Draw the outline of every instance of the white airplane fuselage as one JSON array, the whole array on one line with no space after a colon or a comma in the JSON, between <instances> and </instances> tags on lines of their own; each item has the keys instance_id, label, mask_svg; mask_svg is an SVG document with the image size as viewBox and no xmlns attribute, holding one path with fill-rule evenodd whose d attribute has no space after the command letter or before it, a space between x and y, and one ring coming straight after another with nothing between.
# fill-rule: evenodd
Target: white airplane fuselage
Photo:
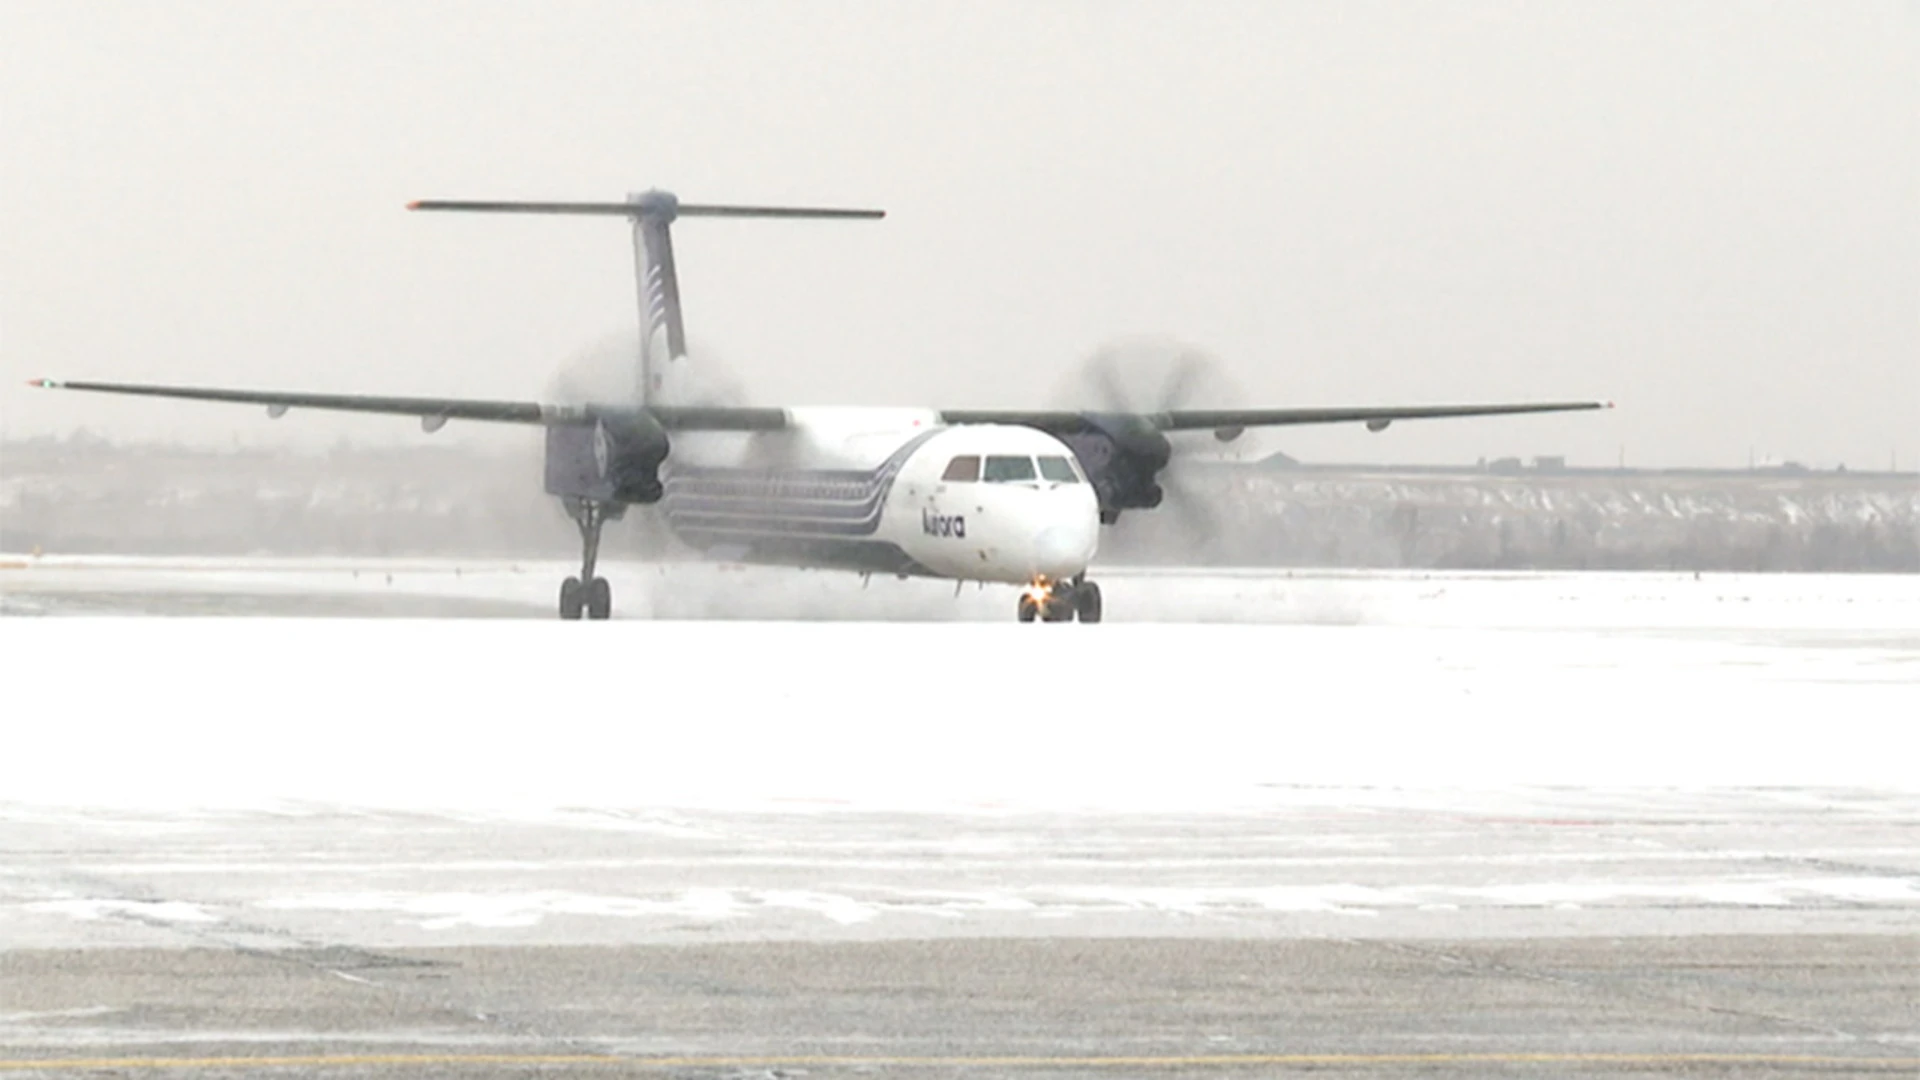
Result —
<instances>
[{"instance_id":1,"label":"white airplane fuselage","mask_svg":"<svg viewBox=\"0 0 1920 1080\"><path fill-rule=\"evenodd\" d=\"M1096 493L1067 445L1034 428L1006 425L943 425L933 410L886 408L797 408L785 430L761 433L684 432L676 436L661 473L665 491L656 508L677 538L710 558L741 562L1018 584L1067 581L1085 572L1097 549L1099 518Z\"/></svg>"}]
</instances>

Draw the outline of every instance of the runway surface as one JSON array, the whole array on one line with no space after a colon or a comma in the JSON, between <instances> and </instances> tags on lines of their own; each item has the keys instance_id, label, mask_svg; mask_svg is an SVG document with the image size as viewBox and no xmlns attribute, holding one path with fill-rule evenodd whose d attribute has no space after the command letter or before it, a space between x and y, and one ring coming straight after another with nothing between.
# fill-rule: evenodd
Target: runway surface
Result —
<instances>
[{"instance_id":1,"label":"runway surface","mask_svg":"<svg viewBox=\"0 0 1920 1080\"><path fill-rule=\"evenodd\" d=\"M1920 632L1920 578L1910 575L1198 570L1104 566L1096 569L1111 622L1468 628L1759 629L1902 631L1909 645ZM0 615L112 615L553 619L560 582L579 568L569 560L42 556L0 553ZM600 567L615 592L614 618L927 622L1012 622L1018 588L926 580L864 579L851 573L700 564L663 565L610 561Z\"/></svg>"},{"instance_id":2,"label":"runway surface","mask_svg":"<svg viewBox=\"0 0 1920 1080\"><path fill-rule=\"evenodd\" d=\"M0 765L0 1074L877 1076L1720 1076L1915 1075L1920 1066L1920 589L1911 579L1727 579L1668 576L1117 575L1111 590L1154 618L1095 627L1017 627L977 596L937 619L929 598L870 593L919 613L911 624L747 620L748 583L719 622L399 618L301 618L295 594L405 567L68 567L66 584L0 569L8 611L85 617L0 619L9 706ZM416 567L407 594L419 615L539 600L509 569L481 589L437 565ZM1205 625L1207 605L1238 607L1242 625ZM250 611L279 618L140 617Z\"/></svg>"}]
</instances>

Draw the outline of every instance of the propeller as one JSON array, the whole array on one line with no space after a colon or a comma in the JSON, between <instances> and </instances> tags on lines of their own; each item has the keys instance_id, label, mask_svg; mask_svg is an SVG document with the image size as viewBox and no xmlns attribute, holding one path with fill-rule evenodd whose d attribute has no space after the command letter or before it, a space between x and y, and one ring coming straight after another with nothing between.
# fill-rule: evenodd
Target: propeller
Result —
<instances>
[{"instance_id":1,"label":"propeller","mask_svg":"<svg viewBox=\"0 0 1920 1080\"><path fill-rule=\"evenodd\" d=\"M550 391L556 404L631 407L635 398L640 339L636 329L607 334L566 356L550 382ZM742 407L751 404L742 384L729 365L712 350L691 342L676 377L672 405L703 407ZM740 467L771 468L779 465L777 440L761 435L738 435L742 450L734 463Z\"/></svg>"},{"instance_id":2,"label":"propeller","mask_svg":"<svg viewBox=\"0 0 1920 1080\"><path fill-rule=\"evenodd\" d=\"M1241 386L1211 353L1176 338L1146 337L1113 341L1095 350L1055 389L1055 407L1089 411L1149 414L1192 408L1228 408L1244 402ZM1189 549L1211 547L1224 539L1215 501L1206 492L1207 484L1195 474L1195 457L1213 437L1209 432L1167 432L1174 454L1156 479L1163 491L1162 505L1149 513L1163 514L1181 529Z\"/></svg>"}]
</instances>

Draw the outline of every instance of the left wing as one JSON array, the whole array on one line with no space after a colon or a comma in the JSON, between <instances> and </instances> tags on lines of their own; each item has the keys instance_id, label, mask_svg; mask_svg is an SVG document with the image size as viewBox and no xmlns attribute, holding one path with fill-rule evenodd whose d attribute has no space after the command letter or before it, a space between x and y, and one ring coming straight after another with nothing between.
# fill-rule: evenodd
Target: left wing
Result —
<instances>
[{"instance_id":1,"label":"left wing","mask_svg":"<svg viewBox=\"0 0 1920 1080\"><path fill-rule=\"evenodd\" d=\"M589 425L601 418L631 417L644 410L668 430L762 431L783 429L789 421L785 410L776 408L650 407L642 410L630 407L563 405L546 403L444 398L393 397L142 385L39 379L28 384L40 388L78 390L266 406L270 416L280 416L293 407L419 417L425 430L435 431L449 419L457 419L556 426Z\"/></svg>"},{"instance_id":2,"label":"left wing","mask_svg":"<svg viewBox=\"0 0 1920 1080\"><path fill-rule=\"evenodd\" d=\"M1552 403L1365 407L1336 407L1235 410L1184 410L1139 414L1140 419L1162 431L1213 430L1223 441L1236 438L1249 427L1282 426L1364 421L1370 430L1378 432L1396 420L1575 411L1611 408L1611 402L1562 402ZM1072 432L1085 429L1088 417L1098 412L1053 411L947 410L940 415L949 423L993 423L1022 424L1053 432Z\"/></svg>"}]
</instances>

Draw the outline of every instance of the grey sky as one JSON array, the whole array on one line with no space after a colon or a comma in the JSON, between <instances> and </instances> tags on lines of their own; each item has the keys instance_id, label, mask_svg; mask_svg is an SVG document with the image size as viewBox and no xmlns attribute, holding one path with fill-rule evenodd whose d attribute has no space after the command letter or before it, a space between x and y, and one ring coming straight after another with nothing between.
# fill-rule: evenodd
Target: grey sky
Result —
<instances>
[{"instance_id":1,"label":"grey sky","mask_svg":"<svg viewBox=\"0 0 1920 1080\"><path fill-rule=\"evenodd\" d=\"M1072 3L78 3L8 0L0 13L0 412L8 436L76 429L251 443L429 439L407 420L294 414L272 423L254 409L28 391L35 375L281 388L522 398L543 396L561 358L634 323L629 238L616 221L408 214L414 197L612 199L655 185L692 200L881 206L883 223L683 222L675 232L691 339L723 358L757 403L1042 405L1087 352L1119 335L1175 334L1219 355L1255 405L1613 398L1614 413L1269 433L1256 445L1326 459L1469 461L1481 455L1563 453L1585 464L1743 464L1750 450L1830 468L1920 464L1920 9L1913 3ZM537 446L536 434L452 425L433 438Z\"/></svg>"}]
</instances>

